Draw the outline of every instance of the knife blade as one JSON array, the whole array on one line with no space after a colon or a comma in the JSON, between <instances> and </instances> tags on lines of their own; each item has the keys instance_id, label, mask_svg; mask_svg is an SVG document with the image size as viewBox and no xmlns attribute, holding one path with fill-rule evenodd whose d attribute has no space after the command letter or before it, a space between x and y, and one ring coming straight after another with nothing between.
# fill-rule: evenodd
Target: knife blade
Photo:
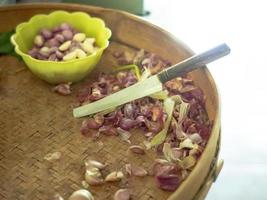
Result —
<instances>
[{"instance_id":1,"label":"knife blade","mask_svg":"<svg viewBox=\"0 0 267 200\"><path fill-rule=\"evenodd\" d=\"M78 107L73 110L73 117L77 118L89 115L109 109L143 97L148 96L154 93L161 91L163 88L163 84L170 80L189 72L204 66L209 63L229 54L231 49L224 43L209 50L191 57L162 71L161 72L135 84L119 91L92 103ZM131 93L131 95L128 94Z\"/></svg>"}]
</instances>

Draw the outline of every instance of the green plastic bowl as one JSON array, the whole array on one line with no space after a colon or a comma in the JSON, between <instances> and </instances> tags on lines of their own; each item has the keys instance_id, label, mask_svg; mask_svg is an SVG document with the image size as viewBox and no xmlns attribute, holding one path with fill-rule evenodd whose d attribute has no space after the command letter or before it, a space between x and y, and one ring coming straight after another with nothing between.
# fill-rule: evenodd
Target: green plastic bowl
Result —
<instances>
[{"instance_id":1,"label":"green plastic bowl","mask_svg":"<svg viewBox=\"0 0 267 200\"><path fill-rule=\"evenodd\" d=\"M111 31L105 25L104 21L98 18L90 17L87 13L79 12L75 12L71 13L63 11L56 11L46 15L40 14L33 17L27 22L19 24L16 28L16 33L11 37L11 41L15 48L16 53L20 55L30 70L38 77L48 82L53 84L69 82L76 82L82 79L93 69L100 59L103 52L109 45L108 39L111 37ZM39 60L32 57L28 54L28 50L32 49L34 38L42 28L46 28L50 29L64 22L68 23L81 32L85 33L89 37L94 37L96 40L96 44L99 48L96 52L83 58L67 61L63 61L57 62L53 61Z\"/></svg>"}]
</instances>

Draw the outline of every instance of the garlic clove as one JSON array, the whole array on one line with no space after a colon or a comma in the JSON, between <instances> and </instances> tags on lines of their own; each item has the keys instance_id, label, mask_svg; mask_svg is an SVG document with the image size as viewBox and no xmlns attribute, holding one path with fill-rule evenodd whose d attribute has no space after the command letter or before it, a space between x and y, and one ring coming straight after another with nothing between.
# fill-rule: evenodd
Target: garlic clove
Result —
<instances>
[{"instance_id":1,"label":"garlic clove","mask_svg":"<svg viewBox=\"0 0 267 200\"><path fill-rule=\"evenodd\" d=\"M53 200L64 200L64 198L59 194L55 194Z\"/></svg>"},{"instance_id":2,"label":"garlic clove","mask_svg":"<svg viewBox=\"0 0 267 200\"><path fill-rule=\"evenodd\" d=\"M44 39L42 35L37 35L34 39L34 43L36 46L41 47L43 45L44 41Z\"/></svg>"},{"instance_id":3,"label":"garlic clove","mask_svg":"<svg viewBox=\"0 0 267 200\"><path fill-rule=\"evenodd\" d=\"M83 189L79 189L81 190L78 190L72 193L72 194L69 198L69 200L94 200L94 198L92 194L87 190Z\"/></svg>"},{"instance_id":4,"label":"garlic clove","mask_svg":"<svg viewBox=\"0 0 267 200\"><path fill-rule=\"evenodd\" d=\"M105 181L108 182L113 182L120 181L124 176L123 172L119 171L116 171L112 172L106 176Z\"/></svg>"},{"instance_id":5,"label":"garlic clove","mask_svg":"<svg viewBox=\"0 0 267 200\"><path fill-rule=\"evenodd\" d=\"M115 193L114 198L114 200L130 200L131 196L130 198L130 193L129 189L120 189Z\"/></svg>"},{"instance_id":6,"label":"garlic clove","mask_svg":"<svg viewBox=\"0 0 267 200\"><path fill-rule=\"evenodd\" d=\"M94 44L95 40L95 38L86 38L84 42L91 44Z\"/></svg>"},{"instance_id":7,"label":"garlic clove","mask_svg":"<svg viewBox=\"0 0 267 200\"><path fill-rule=\"evenodd\" d=\"M86 170L86 174L89 176L92 176L101 177L101 173L98 168L96 168L92 167L92 168Z\"/></svg>"},{"instance_id":8,"label":"garlic clove","mask_svg":"<svg viewBox=\"0 0 267 200\"><path fill-rule=\"evenodd\" d=\"M50 48L45 46L41 48L40 51L41 53L45 53L49 54L50 52Z\"/></svg>"},{"instance_id":9,"label":"garlic clove","mask_svg":"<svg viewBox=\"0 0 267 200\"><path fill-rule=\"evenodd\" d=\"M93 52L93 53L99 50L101 48L97 47L94 47Z\"/></svg>"},{"instance_id":10,"label":"garlic clove","mask_svg":"<svg viewBox=\"0 0 267 200\"><path fill-rule=\"evenodd\" d=\"M144 168L136 166L132 166L132 173L134 176L143 177L147 175L148 175L148 173Z\"/></svg>"},{"instance_id":11,"label":"garlic clove","mask_svg":"<svg viewBox=\"0 0 267 200\"><path fill-rule=\"evenodd\" d=\"M85 179L88 184L91 185L95 186L100 185L104 183L104 180L103 180L100 172L96 174L95 174L92 172L88 170L87 170L85 174Z\"/></svg>"},{"instance_id":12,"label":"garlic clove","mask_svg":"<svg viewBox=\"0 0 267 200\"><path fill-rule=\"evenodd\" d=\"M86 35L83 33L77 33L73 36L73 40L78 42L82 42L86 39Z\"/></svg>"},{"instance_id":13,"label":"garlic clove","mask_svg":"<svg viewBox=\"0 0 267 200\"><path fill-rule=\"evenodd\" d=\"M91 43L83 42L81 45L83 50L88 54L92 54L94 51L94 47Z\"/></svg>"},{"instance_id":14,"label":"garlic clove","mask_svg":"<svg viewBox=\"0 0 267 200\"><path fill-rule=\"evenodd\" d=\"M78 58L85 58L87 55L84 51L80 49L77 49L75 50Z\"/></svg>"},{"instance_id":15,"label":"garlic clove","mask_svg":"<svg viewBox=\"0 0 267 200\"><path fill-rule=\"evenodd\" d=\"M84 189L85 187L85 189L89 188L89 185L84 179L81 183Z\"/></svg>"},{"instance_id":16,"label":"garlic clove","mask_svg":"<svg viewBox=\"0 0 267 200\"><path fill-rule=\"evenodd\" d=\"M77 53L78 52L75 51L71 52L67 54L63 57L63 60L66 61L76 59L77 55Z\"/></svg>"},{"instance_id":17,"label":"garlic clove","mask_svg":"<svg viewBox=\"0 0 267 200\"><path fill-rule=\"evenodd\" d=\"M131 175L141 177L147 176L148 174L148 173L143 167L135 166L130 164L126 164L125 167L126 172L131 176Z\"/></svg>"},{"instance_id":18,"label":"garlic clove","mask_svg":"<svg viewBox=\"0 0 267 200\"><path fill-rule=\"evenodd\" d=\"M105 168L107 165L95 160L86 160L85 163L86 168L90 168L93 167L97 168L101 170Z\"/></svg>"},{"instance_id":19,"label":"garlic clove","mask_svg":"<svg viewBox=\"0 0 267 200\"><path fill-rule=\"evenodd\" d=\"M64 51L68 50L71 44L71 41L68 41L64 42L60 47L59 45L59 49L60 51Z\"/></svg>"}]
</instances>

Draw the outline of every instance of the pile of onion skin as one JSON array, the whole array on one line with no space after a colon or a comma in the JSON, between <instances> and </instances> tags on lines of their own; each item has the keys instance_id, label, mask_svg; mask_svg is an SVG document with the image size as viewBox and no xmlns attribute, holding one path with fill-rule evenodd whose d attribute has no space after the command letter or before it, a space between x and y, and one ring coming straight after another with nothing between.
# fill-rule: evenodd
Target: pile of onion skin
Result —
<instances>
[{"instance_id":1,"label":"pile of onion skin","mask_svg":"<svg viewBox=\"0 0 267 200\"><path fill-rule=\"evenodd\" d=\"M143 146L136 147L137 149L146 150L150 149L156 151L158 157L153 165L153 174L155 181L159 188L168 191L173 191L177 189L183 180L185 180L196 164L202 153L210 135L212 124L209 120L205 108L205 97L202 91L199 87L195 86L193 80L186 76L177 78L166 83L162 92L133 101L105 112L98 113L92 116L87 117L83 122L81 128L81 133L86 136L90 136L96 139L102 134L109 136L116 135L120 137L125 141L130 143L131 130L138 128L143 130L146 139ZM93 102L136 83L150 76L159 72L165 68L170 67L171 63L161 58L157 55L141 50L132 55L127 52L113 52L113 56L117 59L118 65L127 65L130 66L110 74L101 73L96 81L85 85L79 92L77 98L78 102L78 106ZM174 106L170 105L172 101Z\"/></svg>"}]
</instances>

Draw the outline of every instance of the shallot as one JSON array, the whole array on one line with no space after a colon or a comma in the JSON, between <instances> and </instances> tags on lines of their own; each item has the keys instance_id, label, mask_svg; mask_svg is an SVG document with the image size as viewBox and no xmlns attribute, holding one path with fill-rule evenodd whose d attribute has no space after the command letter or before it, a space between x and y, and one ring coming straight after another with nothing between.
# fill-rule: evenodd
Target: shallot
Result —
<instances>
[{"instance_id":1,"label":"shallot","mask_svg":"<svg viewBox=\"0 0 267 200\"><path fill-rule=\"evenodd\" d=\"M35 37L33 43L33 47L27 53L34 58L42 60L57 61L67 61L84 58L89 55L97 51L98 47L95 44L95 38L87 37L85 33L79 32L72 27L68 23L63 23L55 27L50 30L45 28L40 31Z\"/></svg>"}]
</instances>

